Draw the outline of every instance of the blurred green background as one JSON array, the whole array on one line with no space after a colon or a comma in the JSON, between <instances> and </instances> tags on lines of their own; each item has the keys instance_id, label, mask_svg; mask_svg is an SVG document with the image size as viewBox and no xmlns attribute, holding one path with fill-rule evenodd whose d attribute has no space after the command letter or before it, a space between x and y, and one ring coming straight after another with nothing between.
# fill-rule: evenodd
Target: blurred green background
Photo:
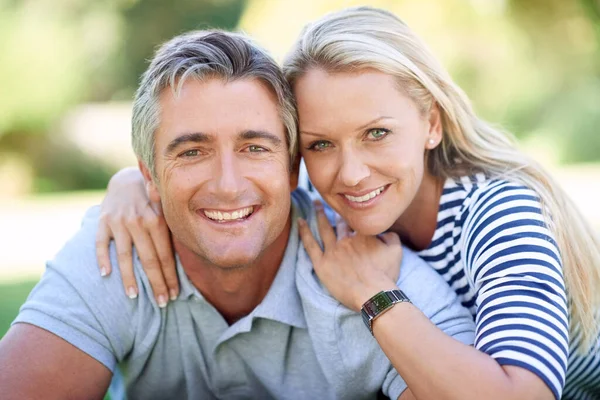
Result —
<instances>
[{"instance_id":1,"label":"blurred green background","mask_svg":"<svg viewBox=\"0 0 600 400\"><path fill-rule=\"evenodd\" d=\"M0 338L44 267L44 260L51 257L77 228L85 208L100 201L110 175L121 167L136 163L129 142L130 99L156 45L183 31L209 27L245 30L281 59L303 25L325 13L350 5L367 4L387 8L405 20L426 41L473 101L479 114L515 133L525 149L550 168L596 227L600 227L600 133L600 0L403 0L377 1L305 0L301 1L253 0L0 0L0 247Z\"/></svg>"}]
</instances>

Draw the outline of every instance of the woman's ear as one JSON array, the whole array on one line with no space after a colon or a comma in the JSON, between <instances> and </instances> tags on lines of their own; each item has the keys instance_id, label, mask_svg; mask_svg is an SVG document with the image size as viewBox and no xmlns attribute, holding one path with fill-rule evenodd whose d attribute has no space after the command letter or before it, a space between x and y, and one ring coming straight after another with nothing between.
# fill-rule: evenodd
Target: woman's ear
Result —
<instances>
[{"instance_id":1,"label":"woman's ear","mask_svg":"<svg viewBox=\"0 0 600 400\"><path fill-rule=\"evenodd\" d=\"M139 168L144 178L145 186L149 200L155 203L160 203L160 194L157 186L155 182L152 174L145 164L139 159L138 164Z\"/></svg>"},{"instance_id":2,"label":"woman's ear","mask_svg":"<svg viewBox=\"0 0 600 400\"><path fill-rule=\"evenodd\" d=\"M428 118L429 125L429 129L425 146L426 149L430 150L438 146L442 139L443 134L442 117L441 112L437 103L434 103L431 108Z\"/></svg>"}]
</instances>

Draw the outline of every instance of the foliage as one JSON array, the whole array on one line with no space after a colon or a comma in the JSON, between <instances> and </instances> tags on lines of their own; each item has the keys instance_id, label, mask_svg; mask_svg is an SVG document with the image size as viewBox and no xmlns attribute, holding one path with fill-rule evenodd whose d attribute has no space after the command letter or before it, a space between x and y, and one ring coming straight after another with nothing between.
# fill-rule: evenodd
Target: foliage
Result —
<instances>
[{"instance_id":1,"label":"foliage","mask_svg":"<svg viewBox=\"0 0 600 400\"><path fill-rule=\"evenodd\" d=\"M281 58L304 23L325 13L351 4L372 4L395 12L423 37L472 99L478 112L491 121L502 125L528 141L550 141L560 161L569 162L600 160L600 135L596 134L600 113L597 106L600 75L600 2L593 0L430 0L413 1L381 0L307 0L300 2L264 0L110 0L99 2L88 0L0 0L0 170L3 152L16 152L34 167L37 182L48 182L35 187L53 190L103 186L110 169L99 160L89 159L66 144L56 146L60 140L59 121L67 110L80 103L130 99L156 45L183 31L210 26L231 29L240 26ZM32 140L20 140L21 136L33 137L38 149L30 152ZM67 157L80 163L65 164ZM74 179L63 175L80 174Z\"/></svg>"},{"instance_id":2,"label":"foliage","mask_svg":"<svg viewBox=\"0 0 600 400\"><path fill-rule=\"evenodd\" d=\"M132 98L138 79L157 45L183 31L211 26L227 29L234 29L244 9L245 0L178 0L166 2L161 0L114 0L99 2L88 0L32 0L18 1L0 0L0 88L0 170L3 153L16 152L34 168L35 189L43 191L81 189L104 187L112 170L100 160L91 159L69 143L56 144L64 140L57 128L60 119L68 109L79 103Z\"/></svg>"}]
</instances>

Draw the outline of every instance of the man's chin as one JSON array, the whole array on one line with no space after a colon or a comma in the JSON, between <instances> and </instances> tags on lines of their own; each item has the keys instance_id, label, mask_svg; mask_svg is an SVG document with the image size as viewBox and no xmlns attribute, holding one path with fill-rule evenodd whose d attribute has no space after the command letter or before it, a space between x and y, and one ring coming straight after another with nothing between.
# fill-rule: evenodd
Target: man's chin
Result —
<instances>
[{"instance_id":1,"label":"man's chin","mask_svg":"<svg viewBox=\"0 0 600 400\"><path fill-rule=\"evenodd\" d=\"M236 251L237 254L218 253L204 253L203 257L211 264L221 269L226 270L231 270L242 269L247 267L252 264L258 259L259 255L252 251L244 252L243 251L243 255Z\"/></svg>"}]
</instances>

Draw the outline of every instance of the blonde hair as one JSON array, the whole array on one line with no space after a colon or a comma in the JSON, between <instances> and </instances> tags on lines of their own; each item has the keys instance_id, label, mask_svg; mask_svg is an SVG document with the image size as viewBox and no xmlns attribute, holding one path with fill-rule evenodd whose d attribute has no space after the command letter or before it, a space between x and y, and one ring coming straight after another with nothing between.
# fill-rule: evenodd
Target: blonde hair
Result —
<instances>
[{"instance_id":1,"label":"blonde hair","mask_svg":"<svg viewBox=\"0 0 600 400\"><path fill-rule=\"evenodd\" d=\"M441 113L443 128L443 141L427 155L428 170L435 176L443 178L456 178L482 171L490 177L500 177L521 183L535 191L540 198L545 219L555 237L563 262L563 272L569 300L572 338L577 326L581 331L583 349L588 350L594 344L600 329L598 310L600 303L600 240L572 202L547 172L517 149L513 137L494 128L476 116L467 97L419 38L396 16L386 11L368 7L357 7L332 13L306 26L284 62L284 72L291 85L310 68L320 68L330 71L350 71L372 68L396 77L400 88L413 100L424 114L437 104Z\"/></svg>"}]
</instances>

